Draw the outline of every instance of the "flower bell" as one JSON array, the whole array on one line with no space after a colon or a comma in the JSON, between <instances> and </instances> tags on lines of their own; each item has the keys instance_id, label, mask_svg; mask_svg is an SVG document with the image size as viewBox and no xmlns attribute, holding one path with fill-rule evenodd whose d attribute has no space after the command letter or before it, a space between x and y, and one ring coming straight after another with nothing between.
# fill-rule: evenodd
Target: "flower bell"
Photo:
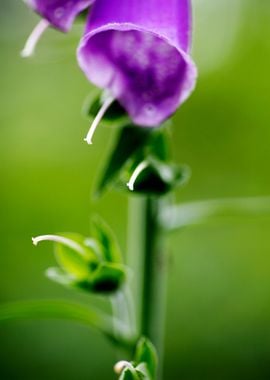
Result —
<instances>
[{"instance_id":1,"label":"flower bell","mask_svg":"<svg viewBox=\"0 0 270 380\"><path fill-rule=\"evenodd\" d=\"M186 100L194 88L197 75L197 69L189 54L191 42L191 4L189 0L99 0L94 3L87 22L85 33L79 45L77 54L79 65L89 80L96 85L109 91L110 95L124 107L135 124L143 126L154 127L159 125L175 112L178 107Z\"/></svg>"},{"instance_id":2,"label":"flower bell","mask_svg":"<svg viewBox=\"0 0 270 380\"><path fill-rule=\"evenodd\" d=\"M57 29L64 32L68 32L72 26L75 19L78 14L89 7L94 0L25 0L28 5L36 12L41 15L42 19L34 29L29 37L21 54L23 57L27 57L33 54L36 45L42 35L46 29L50 26L52 26Z\"/></svg>"}]
</instances>

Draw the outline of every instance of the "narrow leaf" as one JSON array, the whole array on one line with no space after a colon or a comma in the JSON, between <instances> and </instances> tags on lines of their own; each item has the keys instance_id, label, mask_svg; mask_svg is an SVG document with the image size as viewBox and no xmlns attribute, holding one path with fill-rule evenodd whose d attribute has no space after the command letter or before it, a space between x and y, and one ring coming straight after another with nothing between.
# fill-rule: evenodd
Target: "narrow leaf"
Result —
<instances>
[{"instance_id":1,"label":"narrow leaf","mask_svg":"<svg viewBox=\"0 0 270 380\"><path fill-rule=\"evenodd\" d=\"M113 292L119 289L125 279L125 272L122 266L116 264L106 263L102 263L94 273L91 279L92 290L96 292L100 292L107 293Z\"/></svg>"},{"instance_id":2,"label":"narrow leaf","mask_svg":"<svg viewBox=\"0 0 270 380\"><path fill-rule=\"evenodd\" d=\"M143 337L139 341L136 349L135 358L136 363L140 364L141 363L145 363L150 374L152 379L155 379L157 367L157 362L158 362L156 350L152 343L147 339Z\"/></svg>"},{"instance_id":3,"label":"narrow leaf","mask_svg":"<svg viewBox=\"0 0 270 380\"><path fill-rule=\"evenodd\" d=\"M65 286L72 287L76 286L76 279L72 276L65 273L61 268L55 267L51 267L46 270L46 276L51 280L57 283Z\"/></svg>"},{"instance_id":4,"label":"narrow leaf","mask_svg":"<svg viewBox=\"0 0 270 380\"><path fill-rule=\"evenodd\" d=\"M270 197L268 196L257 197L231 198L212 199L199 201L193 201L165 208L162 218L162 225L168 230L175 230L194 225L206 223L212 221L222 221L225 217L237 221L239 217L246 221L248 217L253 218L257 217L270 216Z\"/></svg>"},{"instance_id":5,"label":"narrow leaf","mask_svg":"<svg viewBox=\"0 0 270 380\"><path fill-rule=\"evenodd\" d=\"M169 152L170 151L169 146L168 131L164 127L153 131L155 132L151 134L150 145L150 154L155 156L160 160L164 162L168 161L170 155Z\"/></svg>"},{"instance_id":6,"label":"narrow leaf","mask_svg":"<svg viewBox=\"0 0 270 380\"><path fill-rule=\"evenodd\" d=\"M120 132L117 138L108 161L107 165L103 171L103 174L97 187L97 195L100 195L103 190L114 180L116 176L121 170L130 158L148 139L151 131L145 129L130 125L123 128Z\"/></svg>"},{"instance_id":7,"label":"narrow leaf","mask_svg":"<svg viewBox=\"0 0 270 380\"><path fill-rule=\"evenodd\" d=\"M111 229L100 217L97 216L92 219L95 234L98 242L99 242L101 248L101 252L103 260L114 263L122 263L122 255L116 238Z\"/></svg>"},{"instance_id":8,"label":"narrow leaf","mask_svg":"<svg viewBox=\"0 0 270 380\"><path fill-rule=\"evenodd\" d=\"M137 373L140 377L140 379L147 380L155 380L150 374L150 373L146 364L147 363L141 363L135 367Z\"/></svg>"},{"instance_id":9,"label":"narrow leaf","mask_svg":"<svg viewBox=\"0 0 270 380\"><path fill-rule=\"evenodd\" d=\"M129 185L125 187L136 193L159 195L165 194L186 183L189 178L189 174L190 172L186 166L180 166L169 163L165 163L155 157L151 156L142 161L146 163L143 168L135 175L136 172L141 165L141 161L135 160L136 166L132 163L129 169L121 179L123 184L124 183ZM132 190L129 186L132 178Z\"/></svg>"},{"instance_id":10,"label":"narrow leaf","mask_svg":"<svg viewBox=\"0 0 270 380\"><path fill-rule=\"evenodd\" d=\"M64 234L64 236L79 244L81 248L80 252L60 243L55 243L55 254L57 261L61 267L65 271L69 274L76 277L78 279L82 279L88 277L92 269L97 266L97 254L95 254L94 250L84 244L85 238L78 234Z\"/></svg>"},{"instance_id":11,"label":"narrow leaf","mask_svg":"<svg viewBox=\"0 0 270 380\"><path fill-rule=\"evenodd\" d=\"M110 318L102 314L98 311L93 310L87 307L77 304L59 300L39 300L37 301L24 301L5 304L0 306L0 322L12 321L16 320L35 319L55 319L68 320L81 323L97 329L106 335L114 339L113 333L112 322Z\"/></svg>"},{"instance_id":12,"label":"narrow leaf","mask_svg":"<svg viewBox=\"0 0 270 380\"><path fill-rule=\"evenodd\" d=\"M119 380L141 380L141 378L135 369L127 368L125 369L124 369L119 378Z\"/></svg>"},{"instance_id":13,"label":"narrow leaf","mask_svg":"<svg viewBox=\"0 0 270 380\"><path fill-rule=\"evenodd\" d=\"M83 106L83 114L94 119L97 114L104 101L105 95L104 97L104 93L95 94L97 93L91 93L86 99ZM129 120L127 114L125 110L120 104L119 102L115 100L111 105L106 112L103 117L103 121L112 123L115 122L122 122L125 118L125 120Z\"/></svg>"}]
</instances>

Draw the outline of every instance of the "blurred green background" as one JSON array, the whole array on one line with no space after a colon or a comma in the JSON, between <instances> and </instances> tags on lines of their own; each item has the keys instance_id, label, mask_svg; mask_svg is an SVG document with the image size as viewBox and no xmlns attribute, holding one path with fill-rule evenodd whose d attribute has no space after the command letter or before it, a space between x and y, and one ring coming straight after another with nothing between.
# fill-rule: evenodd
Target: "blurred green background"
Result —
<instances>
[{"instance_id":1,"label":"blurred green background","mask_svg":"<svg viewBox=\"0 0 270 380\"><path fill-rule=\"evenodd\" d=\"M51 244L46 244L34 249L30 237L41 234L73 230L88 235L91 214L98 212L112 225L124 251L126 246L127 200L125 196L114 192L107 193L98 203L91 202L91 192L98 172L101 168L115 131L108 128L100 128L95 136L95 143L91 148L82 141L89 124L80 114L83 101L91 89L76 64L74 52L83 28L78 24L67 37L51 29L43 38L33 59L23 60L18 56L26 38L38 19L20 0L1 0L0 9L0 135L1 184L0 191L1 226L0 235L0 302L38 298L67 298L87 303L94 302L106 307L104 301L72 292L50 282L43 274L45 269L54 264ZM195 12L194 53L200 72L197 89L192 97L177 113L174 119L173 138L175 161L188 164L192 169L192 178L187 187L177 193L177 200L182 201L222 197L270 195L269 165L270 159L270 0L194 0ZM168 307L166 333L165 379L198 380L270 379L270 216L251 218L226 218L202 225L191 227L171 236L171 260L168 289ZM114 350L99 334L84 327L66 322L11 322L0 327L0 380L27 379L103 380L113 378L112 367L115 361Z\"/></svg>"}]
</instances>

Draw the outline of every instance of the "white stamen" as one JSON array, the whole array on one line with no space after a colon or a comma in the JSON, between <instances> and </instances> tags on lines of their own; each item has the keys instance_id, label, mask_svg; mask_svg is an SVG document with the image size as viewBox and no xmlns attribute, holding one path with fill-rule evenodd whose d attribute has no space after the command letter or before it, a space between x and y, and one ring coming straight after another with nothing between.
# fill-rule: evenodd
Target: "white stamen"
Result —
<instances>
[{"instance_id":1,"label":"white stamen","mask_svg":"<svg viewBox=\"0 0 270 380\"><path fill-rule=\"evenodd\" d=\"M127 186L131 192L132 191L134 190L134 185L138 177L144 169L148 166L148 162L146 161L144 161L140 163L134 171L128 183L127 182Z\"/></svg>"},{"instance_id":2,"label":"white stamen","mask_svg":"<svg viewBox=\"0 0 270 380\"><path fill-rule=\"evenodd\" d=\"M25 58L29 57L34 54L36 46L41 37L46 30L49 26L50 25L48 21L44 19L42 19L36 26L28 38L22 51L21 50L21 55L24 59Z\"/></svg>"},{"instance_id":3,"label":"white stamen","mask_svg":"<svg viewBox=\"0 0 270 380\"><path fill-rule=\"evenodd\" d=\"M42 236L34 237L33 236L32 241L35 246L39 243L43 241L51 241L55 242L60 243L74 250L83 256L85 256L86 253L82 246L70 239L62 236L54 235L40 235Z\"/></svg>"},{"instance_id":4,"label":"white stamen","mask_svg":"<svg viewBox=\"0 0 270 380\"><path fill-rule=\"evenodd\" d=\"M119 375L121 374L124 369L128 367L128 368L133 369L132 365L127 361L122 360L118 362L117 362L114 367L114 372Z\"/></svg>"},{"instance_id":5,"label":"white stamen","mask_svg":"<svg viewBox=\"0 0 270 380\"><path fill-rule=\"evenodd\" d=\"M113 97L109 96L103 104L97 114L94 120L91 125L87 135L85 139L83 140L86 141L90 146L92 143L92 138L94 134L96 129L103 117L106 112L112 103L113 103L114 99Z\"/></svg>"}]
</instances>

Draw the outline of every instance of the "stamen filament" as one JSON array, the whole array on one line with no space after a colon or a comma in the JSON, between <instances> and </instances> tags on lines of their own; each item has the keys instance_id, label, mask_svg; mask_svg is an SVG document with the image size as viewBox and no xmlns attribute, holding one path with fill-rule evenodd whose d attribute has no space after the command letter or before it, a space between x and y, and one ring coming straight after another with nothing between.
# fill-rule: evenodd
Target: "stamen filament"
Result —
<instances>
[{"instance_id":1,"label":"stamen filament","mask_svg":"<svg viewBox=\"0 0 270 380\"><path fill-rule=\"evenodd\" d=\"M148 163L147 161L143 161L137 166L132 175L128 183L127 182L127 186L131 192L132 191L134 190L134 185L138 177L141 173L148 165Z\"/></svg>"},{"instance_id":2,"label":"stamen filament","mask_svg":"<svg viewBox=\"0 0 270 380\"><path fill-rule=\"evenodd\" d=\"M92 143L92 138L94 134L97 127L102 119L104 115L115 99L111 96L109 96L105 101L98 112L94 120L91 125L87 135L85 139L83 140L86 141L90 146Z\"/></svg>"},{"instance_id":3,"label":"stamen filament","mask_svg":"<svg viewBox=\"0 0 270 380\"><path fill-rule=\"evenodd\" d=\"M62 236L56 235L40 235L42 236L34 237L33 236L32 241L35 246L39 245L37 244L43 241L51 241L59 243L64 245L74 250L83 256L85 256L86 253L82 246L70 239Z\"/></svg>"},{"instance_id":4,"label":"stamen filament","mask_svg":"<svg viewBox=\"0 0 270 380\"><path fill-rule=\"evenodd\" d=\"M21 55L24 59L33 55L38 42L43 34L49 26L50 25L48 21L44 19L42 19L36 26L28 38L22 51L21 50Z\"/></svg>"}]
</instances>

